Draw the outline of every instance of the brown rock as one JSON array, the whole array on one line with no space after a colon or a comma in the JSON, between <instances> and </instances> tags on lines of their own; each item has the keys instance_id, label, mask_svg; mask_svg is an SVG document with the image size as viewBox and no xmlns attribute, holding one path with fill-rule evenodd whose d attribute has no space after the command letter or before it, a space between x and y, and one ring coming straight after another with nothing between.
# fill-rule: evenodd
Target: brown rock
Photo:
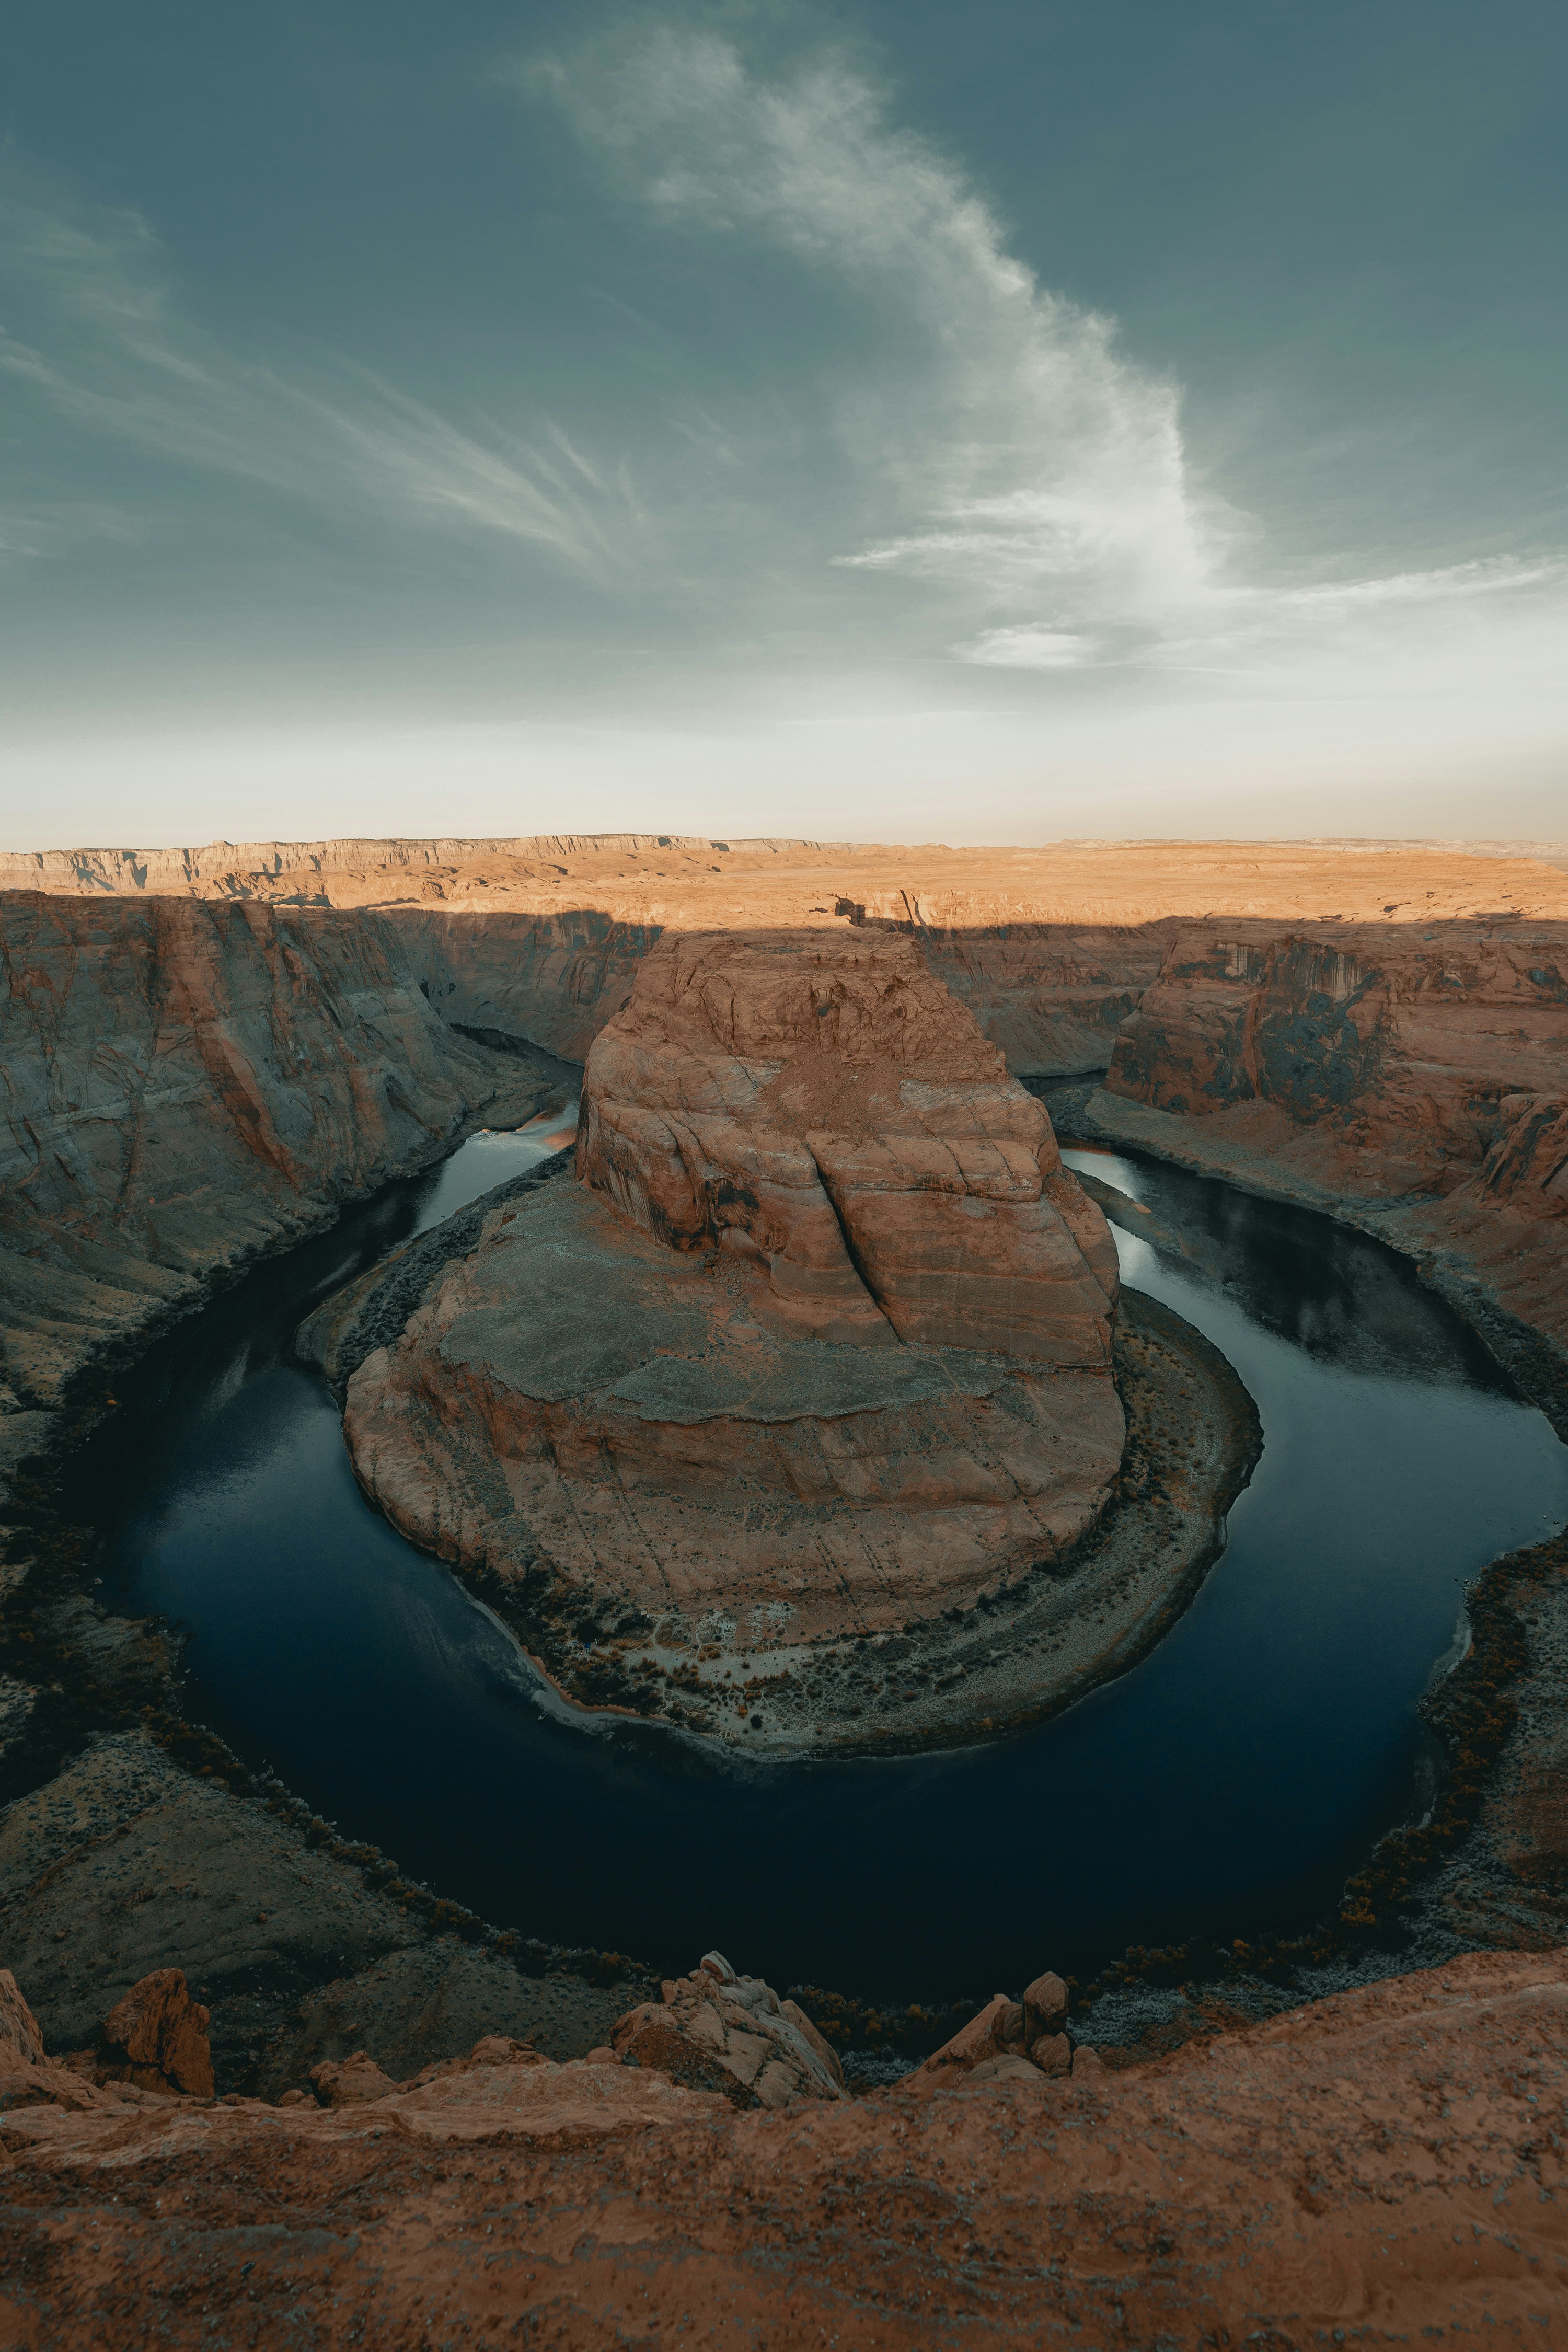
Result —
<instances>
[{"instance_id":1,"label":"brown rock","mask_svg":"<svg viewBox=\"0 0 1568 2352\"><path fill-rule=\"evenodd\" d=\"M839 2105L741 2115L633 2067L481 2067L393 2098L400 2126L373 2140L357 2113L215 2107L187 2117L132 2110L6 2116L7 2257L0 2281L0 2322L16 2339L136 2352L150 2340L180 2352L257 2333L257 2312L298 2305L304 2262L323 2330L392 2344L480 2335L583 2347L668 2336L801 2352L836 2336L844 2352L927 2352L936 2334L955 2344L1291 2345L1366 2337L1555 2344L1568 2239L1559 2116L1568 2087L1568 1953L1473 1956L1311 2005L1099 2083L995 2074L954 2098L900 2087ZM287 2227L257 2229L258 2211L286 2214Z\"/></svg>"},{"instance_id":2,"label":"brown rock","mask_svg":"<svg viewBox=\"0 0 1568 2352\"><path fill-rule=\"evenodd\" d=\"M310 2070L310 2076L320 2105L334 2109L380 2100L399 2087L362 2049L341 2062L323 2061Z\"/></svg>"},{"instance_id":3,"label":"brown rock","mask_svg":"<svg viewBox=\"0 0 1568 2352\"><path fill-rule=\"evenodd\" d=\"M700 938L659 945L639 968L629 1004L596 1038L584 1074L577 1172L657 1238L686 1249L721 1245L767 1272L754 1307L784 1329L868 1346L904 1341L996 1350L1056 1364L1104 1367L1117 1286L1115 1251L1100 1215L1061 1166L1047 1117L910 942L889 939L829 940L805 932Z\"/></svg>"},{"instance_id":4,"label":"brown rock","mask_svg":"<svg viewBox=\"0 0 1568 2352\"><path fill-rule=\"evenodd\" d=\"M479 1247L430 1287L396 1346L370 1353L347 1385L344 1426L362 1481L406 1533L508 1581L548 1576L616 1615L722 1617L741 1649L858 1637L969 1602L1066 1550L1102 1509L1125 1441L1122 1411L1106 1366L1115 1257L1102 1217L1059 1165L1048 1121L904 941L852 941L828 951L811 940L704 941L646 959L628 1011L596 1041L585 1081L578 1188L549 1184L488 1218ZM668 1704L668 1658L653 1643L621 1666L644 1672L620 1703ZM746 1707L732 1705L717 1728L747 1738ZM961 1248L942 1238L955 1215L967 1234Z\"/></svg>"},{"instance_id":5,"label":"brown rock","mask_svg":"<svg viewBox=\"0 0 1568 2352\"><path fill-rule=\"evenodd\" d=\"M614 2053L625 2063L655 2069L689 2088L721 2088L734 2104L780 2107L797 2098L836 2101L844 2097L842 2068L816 2029L793 2001L784 2001L761 1979L738 1975L721 1955L710 1953L689 1978L665 1982L662 2004L644 2003L617 2021L611 2037Z\"/></svg>"},{"instance_id":6,"label":"brown rock","mask_svg":"<svg viewBox=\"0 0 1568 2352\"><path fill-rule=\"evenodd\" d=\"M992 2083L1023 2083L1038 2087L1040 2073L1021 2053L1008 2051L979 2063L964 2072L959 2079L959 2086L964 2090Z\"/></svg>"},{"instance_id":7,"label":"brown rock","mask_svg":"<svg viewBox=\"0 0 1568 2352\"><path fill-rule=\"evenodd\" d=\"M923 2063L916 2074L939 2077L967 2073L972 2067L1005 2054L1001 2029L1019 2007L1005 1993L996 1993L982 2010Z\"/></svg>"},{"instance_id":8,"label":"brown rock","mask_svg":"<svg viewBox=\"0 0 1568 2352\"><path fill-rule=\"evenodd\" d=\"M1055 2033L1060 2030L1068 2015L1068 1995L1065 1982L1054 1972L1047 1971L1032 1981L1024 1990L1023 2004L1029 2020L1028 2038L1031 2042L1043 2033Z\"/></svg>"},{"instance_id":9,"label":"brown rock","mask_svg":"<svg viewBox=\"0 0 1568 2352\"><path fill-rule=\"evenodd\" d=\"M215 2095L215 2082L206 2030L210 2012L190 1997L182 1970L165 1968L140 1979L109 2014L102 2028L98 2079L126 2081L145 2089L210 2098Z\"/></svg>"},{"instance_id":10,"label":"brown rock","mask_svg":"<svg viewBox=\"0 0 1568 2352\"><path fill-rule=\"evenodd\" d=\"M1071 2073L1075 2081L1080 2080L1093 2083L1105 2081L1108 2071L1098 2051L1087 2045L1080 2045L1072 2051Z\"/></svg>"},{"instance_id":11,"label":"brown rock","mask_svg":"<svg viewBox=\"0 0 1568 2352\"><path fill-rule=\"evenodd\" d=\"M394 940L368 919L320 908L42 896L37 892L0 896L0 940L14 983L0 995L0 1064L5 1071L7 1118L0 1129L0 1334L9 1410L57 1408L68 1383L108 1343L121 1346L199 1298L205 1281L258 1251L328 1221L342 1199L426 1160L502 1084L500 1058L454 1035L432 1010Z\"/></svg>"},{"instance_id":12,"label":"brown rock","mask_svg":"<svg viewBox=\"0 0 1568 2352\"><path fill-rule=\"evenodd\" d=\"M1065 2032L1051 2035L1041 2035L1030 2044L1028 2054L1031 2063L1043 2074L1049 2075L1066 2074L1071 2070L1074 2054Z\"/></svg>"},{"instance_id":13,"label":"brown rock","mask_svg":"<svg viewBox=\"0 0 1568 2352\"><path fill-rule=\"evenodd\" d=\"M10 1969L0 1969L0 2072L13 2071L17 2065L38 2065L45 2062L45 2047L41 2031Z\"/></svg>"}]
</instances>

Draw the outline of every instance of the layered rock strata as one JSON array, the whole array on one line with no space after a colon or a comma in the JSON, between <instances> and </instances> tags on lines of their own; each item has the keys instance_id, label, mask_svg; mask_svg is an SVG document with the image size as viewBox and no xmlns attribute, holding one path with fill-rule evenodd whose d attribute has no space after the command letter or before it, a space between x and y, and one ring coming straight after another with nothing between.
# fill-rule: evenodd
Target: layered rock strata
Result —
<instances>
[{"instance_id":1,"label":"layered rock strata","mask_svg":"<svg viewBox=\"0 0 1568 2352\"><path fill-rule=\"evenodd\" d=\"M1172 942L1158 979L1122 1028L1091 1125L1109 1138L1134 1141L1256 1188L1364 1218L1426 1265L1479 1278L1504 1311L1543 1334L1568 1367L1568 938L1564 926L1498 920L1466 928L1324 926L1284 935L1264 924L1186 929Z\"/></svg>"},{"instance_id":2,"label":"layered rock strata","mask_svg":"<svg viewBox=\"0 0 1568 2352\"><path fill-rule=\"evenodd\" d=\"M642 967L630 1003L596 1041L584 1083L578 1173L653 1237L683 1251L712 1247L766 1271L758 1307L780 1329L872 1347L907 1342L973 1349L1061 1366L1103 1370L1118 1284L1116 1255L1103 1219L1060 1161L1048 1118L909 942L824 942L810 933L690 940L659 948Z\"/></svg>"},{"instance_id":3,"label":"layered rock strata","mask_svg":"<svg viewBox=\"0 0 1568 2352\"><path fill-rule=\"evenodd\" d=\"M259 905L110 898L92 903L34 894L0 898L0 1474L46 1443L76 1375L197 1302L214 1276L329 1218L338 1203L435 1156L484 1107L514 1124L548 1097L543 1074L458 1038L437 1018L395 946L355 917Z\"/></svg>"},{"instance_id":4,"label":"layered rock strata","mask_svg":"<svg viewBox=\"0 0 1568 2352\"><path fill-rule=\"evenodd\" d=\"M381 2347L468 2334L585 2347L678 2335L689 2343L910 2347L953 2344L1310 2345L1352 2339L1556 2342L1568 2257L1568 1956L1471 1958L1363 1989L1110 2076L1053 2075L1014 2063L925 2095L918 2083L859 2099L755 2113L611 2058L558 2066L492 2040L461 2063L365 2104L26 2109L0 2119L8 2161L0 2309L16 2342L123 2347L287 2337L306 2307L318 2346Z\"/></svg>"},{"instance_id":5,"label":"layered rock strata","mask_svg":"<svg viewBox=\"0 0 1568 2352\"><path fill-rule=\"evenodd\" d=\"M627 1012L596 1044L585 1076L576 1187L554 1183L491 1213L478 1247L429 1289L397 1343L369 1353L347 1385L344 1425L361 1480L405 1533L542 1606L546 1598L621 1643L621 1674L693 1680L691 1651L719 1644L774 1673L804 1644L880 1635L973 1601L1065 1557L1104 1507L1123 1447L1124 1420L1109 1366L1116 1259L1103 1219L1060 1164L1047 1118L904 943L714 940L650 956ZM737 1685L729 1731L745 1733L751 1712Z\"/></svg>"}]
</instances>

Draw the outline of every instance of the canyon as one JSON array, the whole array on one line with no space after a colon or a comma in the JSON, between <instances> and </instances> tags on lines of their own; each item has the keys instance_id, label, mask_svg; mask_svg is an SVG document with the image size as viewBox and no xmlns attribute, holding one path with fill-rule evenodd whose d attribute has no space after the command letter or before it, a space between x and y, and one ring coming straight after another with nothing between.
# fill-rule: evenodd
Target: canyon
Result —
<instances>
[{"instance_id":1,"label":"canyon","mask_svg":"<svg viewBox=\"0 0 1568 2352\"><path fill-rule=\"evenodd\" d=\"M820 1690L821 1650L923 1628L937 1646L920 1671L949 1677L944 1626L1032 1578L1059 1633L1092 1619L1097 1635L1078 1675L1061 1655L1028 1703L1062 1702L1193 1580L1192 1546L1160 1542L1147 1516L1111 1544L1083 1545L1111 1496L1127 1426L1111 1372L1117 1260L1103 1217L1060 1160L1047 1115L906 940L767 932L660 942L638 968L627 1005L595 1040L584 1072L574 1187L555 1181L499 1202L468 1253L423 1288L400 1336L363 1356L345 1383L345 1430L361 1483L404 1533L469 1570L563 1686L580 1694L611 1677L622 1704L763 1748L865 1737L858 1714L840 1723ZM1216 1372L1200 1344L1184 1351L1169 1318L1158 1361L1201 1398ZM1209 1555L1223 1502L1207 1494L1194 1521ZM986 1712L967 1690L946 1709L956 1724Z\"/></svg>"},{"instance_id":2,"label":"canyon","mask_svg":"<svg viewBox=\"0 0 1568 2352\"><path fill-rule=\"evenodd\" d=\"M606 2053L614 2026L657 1990L635 1960L509 1940L319 1822L183 1717L176 1636L103 1610L58 1478L158 1336L250 1266L480 1129L521 1128L585 1079L576 1160L478 1205L444 1243L397 1247L317 1313L300 1343L333 1380L362 1479L396 1524L458 1567L582 1707L645 1713L650 1687L707 1738L798 1745L804 1725L865 1746L864 1705L763 1643L793 1610L802 1654L869 1638L898 1644L951 1611L980 1627L973 1690L908 1697L909 1740L1019 1721L1132 1662L1196 1589L1257 1441L1234 1375L1173 1317L1117 1286L1097 1189L1060 1166L1058 1140L1163 1160L1377 1235L1447 1298L1561 1433L1568 1432L1568 856L1489 844L1065 844L1030 852L628 835L54 853L0 860L5 1132L0 1139L0 1950L58 2047L156 1969L184 1968L211 2016L217 2103L5 2124L14 2340L131 2341L155 2304L195 2342L204 2300L251 2328L316 2284L315 2341L392 2342L460 2306L584 2345L685 2319L715 2336L743 2315L781 2343L986 2335L1036 2341L1087 2326L1177 2344L1515 2323L1549 2341L1568 2275L1558 2237L1568 1870L1562 1747L1568 1704L1562 1542L1514 1555L1474 1595L1449 1771L1464 1790L1430 1885L1431 1966L1396 1976L1384 1896L1346 1895L1344 1986L1170 1980L1101 2081L996 2072L758 2115ZM307 2063L348 2064L361 2046L397 2074L462 2059L468 2085L386 2114L271 2105ZM1006 1661L975 1608L1056 1557L1126 1601L1124 1620L1073 1648L1073 1580L1047 1577ZM785 1589L798 1514L901 1526L870 1573ZM669 1582L696 1477L754 1496L725 1595L700 1584L710 1531ZM524 2067L463 2057L484 2036L520 2033L550 2051ZM1134 1508L1121 1497L1181 1445L1194 1467ZM830 1496L803 1503L796 1445L808 1426ZM473 2251L505 2205L503 2264ZM540 1496L575 1495L540 1543ZM951 1242L957 1218L989 1235L981 1256ZM994 1478L1004 1397L1011 1488ZM889 1673L880 1727L903 1721Z\"/></svg>"}]
</instances>

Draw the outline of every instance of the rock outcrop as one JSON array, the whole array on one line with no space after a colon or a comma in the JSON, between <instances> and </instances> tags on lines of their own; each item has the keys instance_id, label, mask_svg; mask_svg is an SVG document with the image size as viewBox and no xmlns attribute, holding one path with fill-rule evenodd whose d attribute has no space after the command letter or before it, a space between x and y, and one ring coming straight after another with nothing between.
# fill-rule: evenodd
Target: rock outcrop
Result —
<instances>
[{"instance_id":1,"label":"rock outcrop","mask_svg":"<svg viewBox=\"0 0 1568 2352\"><path fill-rule=\"evenodd\" d=\"M1562 1247L1563 1217L1568 1213L1568 928L1503 919L1468 925L1317 925L1309 932L1258 924L1186 928L1173 940L1157 981L1122 1027L1100 1104L1106 1130L1254 1186L1319 1204L1388 1211L1387 1234L1423 1261L1446 1259L1485 1279L1499 1305L1568 1353L1568 1263Z\"/></svg>"},{"instance_id":2,"label":"rock outcrop","mask_svg":"<svg viewBox=\"0 0 1568 2352\"><path fill-rule=\"evenodd\" d=\"M198 1301L212 1276L328 1219L338 1203L437 1155L461 1125L488 1105L514 1124L546 1098L543 1074L458 1037L433 1013L395 946L353 915L184 900L76 899L33 894L0 898L0 949L6 981L0 1022L0 1474L44 1443L76 1374Z\"/></svg>"},{"instance_id":3,"label":"rock outcrop","mask_svg":"<svg viewBox=\"0 0 1568 2352\"><path fill-rule=\"evenodd\" d=\"M368 1354L347 1387L344 1425L362 1482L406 1534L489 1578L538 1624L547 1612L615 1640L618 1701L655 1712L705 1644L746 1660L721 1727L749 1735L751 1667L782 1673L805 1644L862 1638L962 1607L1065 1556L1102 1509L1123 1448L1124 1421L1108 1364L1116 1262L1103 1218L1060 1164L1047 1118L904 942L806 939L661 946L641 967L629 1011L598 1040L586 1072L576 1187L551 1183L487 1217L479 1246L430 1287L398 1342Z\"/></svg>"},{"instance_id":4,"label":"rock outcrop","mask_svg":"<svg viewBox=\"0 0 1568 2352\"><path fill-rule=\"evenodd\" d=\"M1063 1979L1048 1970L1031 1981L1019 2001L1000 1992L906 2080L909 2085L925 2095L965 2084L1012 2079L1026 2082L1033 2076L1057 2078L1070 2075L1081 2081L1104 2077L1106 2069L1097 2051L1077 2040L1068 2028L1068 1993Z\"/></svg>"},{"instance_id":5,"label":"rock outcrop","mask_svg":"<svg viewBox=\"0 0 1568 2352\"><path fill-rule=\"evenodd\" d=\"M910 943L899 940L837 941L806 933L723 936L663 944L643 964L628 1007L599 1034L585 1071L577 1173L655 1238L684 1252L714 1246L767 1270L758 1308L785 1331L866 1347L915 1341L1099 1370L1106 1365L1118 1280L1116 1254L1103 1218L1062 1164L1047 1117Z\"/></svg>"},{"instance_id":6,"label":"rock outcrop","mask_svg":"<svg viewBox=\"0 0 1568 2352\"><path fill-rule=\"evenodd\" d=\"M664 1982L659 2003L643 2003L616 2021L609 2046L623 2063L651 2067L692 2088L721 2088L738 2105L781 2108L798 2099L837 2101L845 2096L842 2064L808 2016L791 1998L783 2000L761 1979L738 1975L723 1955L706 1954L691 1976Z\"/></svg>"},{"instance_id":7,"label":"rock outcrop","mask_svg":"<svg viewBox=\"0 0 1568 2352\"><path fill-rule=\"evenodd\" d=\"M1568 1954L1472 1958L1349 1993L1107 2076L1051 2075L1016 2063L929 2095L918 2082L858 2099L754 2113L618 2062L558 2065L488 2049L367 2105L178 2105L97 2113L46 2105L0 2114L8 2172L0 2261L0 2326L18 2344L195 2347L298 2334L302 2307L322 2352L456 2336L542 2337L566 2347L658 2341L918 2350L937 2340L1005 2345L1300 2346L1354 2339L1556 2342L1568 2260Z\"/></svg>"},{"instance_id":8,"label":"rock outcrop","mask_svg":"<svg viewBox=\"0 0 1568 2352\"><path fill-rule=\"evenodd\" d=\"M168 1967L140 1980L105 2017L92 2067L95 2081L126 2081L142 2088L205 2097L215 2095L215 2079L207 2032L210 2011L191 1997L182 1970Z\"/></svg>"}]
</instances>

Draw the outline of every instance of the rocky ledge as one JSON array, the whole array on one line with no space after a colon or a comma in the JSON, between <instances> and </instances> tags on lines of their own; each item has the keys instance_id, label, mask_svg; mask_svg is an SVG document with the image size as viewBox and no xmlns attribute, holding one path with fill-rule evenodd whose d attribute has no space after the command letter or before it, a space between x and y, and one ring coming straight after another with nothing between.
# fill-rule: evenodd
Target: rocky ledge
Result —
<instances>
[{"instance_id":1,"label":"rocky ledge","mask_svg":"<svg viewBox=\"0 0 1568 2352\"><path fill-rule=\"evenodd\" d=\"M468 1573L569 1696L764 1748L858 1746L991 1729L1059 1703L1146 1646L1217 1547L1219 1516L1250 1463L1255 1427L1233 1375L1185 1325L1140 1306L1118 1332L1116 1258L1104 1217L1061 1163L1048 1119L907 941L773 937L691 940L656 950L588 1061L575 1172L494 1203L459 1257L430 1236L428 1261L395 1265L314 1318L303 1344L346 1376L345 1430L362 1484L403 1531ZM382 1345L342 1351L347 1330L384 1335ZM996 1654L996 1611L1009 1618L1005 1656Z\"/></svg>"},{"instance_id":2,"label":"rocky ledge","mask_svg":"<svg viewBox=\"0 0 1568 2352\"><path fill-rule=\"evenodd\" d=\"M1054 1979L974 2020L964 2057L865 2098L800 2090L766 2104L681 2079L686 2034L667 2066L633 2063L608 2045L562 2066L500 2034L402 2086L351 2060L275 2106L96 2090L63 2074L65 2095L1 2114L0 2322L6 2342L119 2347L296 2342L390 2352L415 2342L539 2340L564 2347L682 2343L898 2348L946 2344L1300 2347L1344 2342L1558 2341L1565 2262L1564 1955L1473 1958L1376 1986L1110 2074L1075 2051L1062 2066ZM706 2010L727 2040L749 2035L758 2007L719 2016L733 1989L713 1954L667 2009ZM12 2012L29 2050L0 2044L0 2075L45 2073L26 2014Z\"/></svg>"}]
</instances>

